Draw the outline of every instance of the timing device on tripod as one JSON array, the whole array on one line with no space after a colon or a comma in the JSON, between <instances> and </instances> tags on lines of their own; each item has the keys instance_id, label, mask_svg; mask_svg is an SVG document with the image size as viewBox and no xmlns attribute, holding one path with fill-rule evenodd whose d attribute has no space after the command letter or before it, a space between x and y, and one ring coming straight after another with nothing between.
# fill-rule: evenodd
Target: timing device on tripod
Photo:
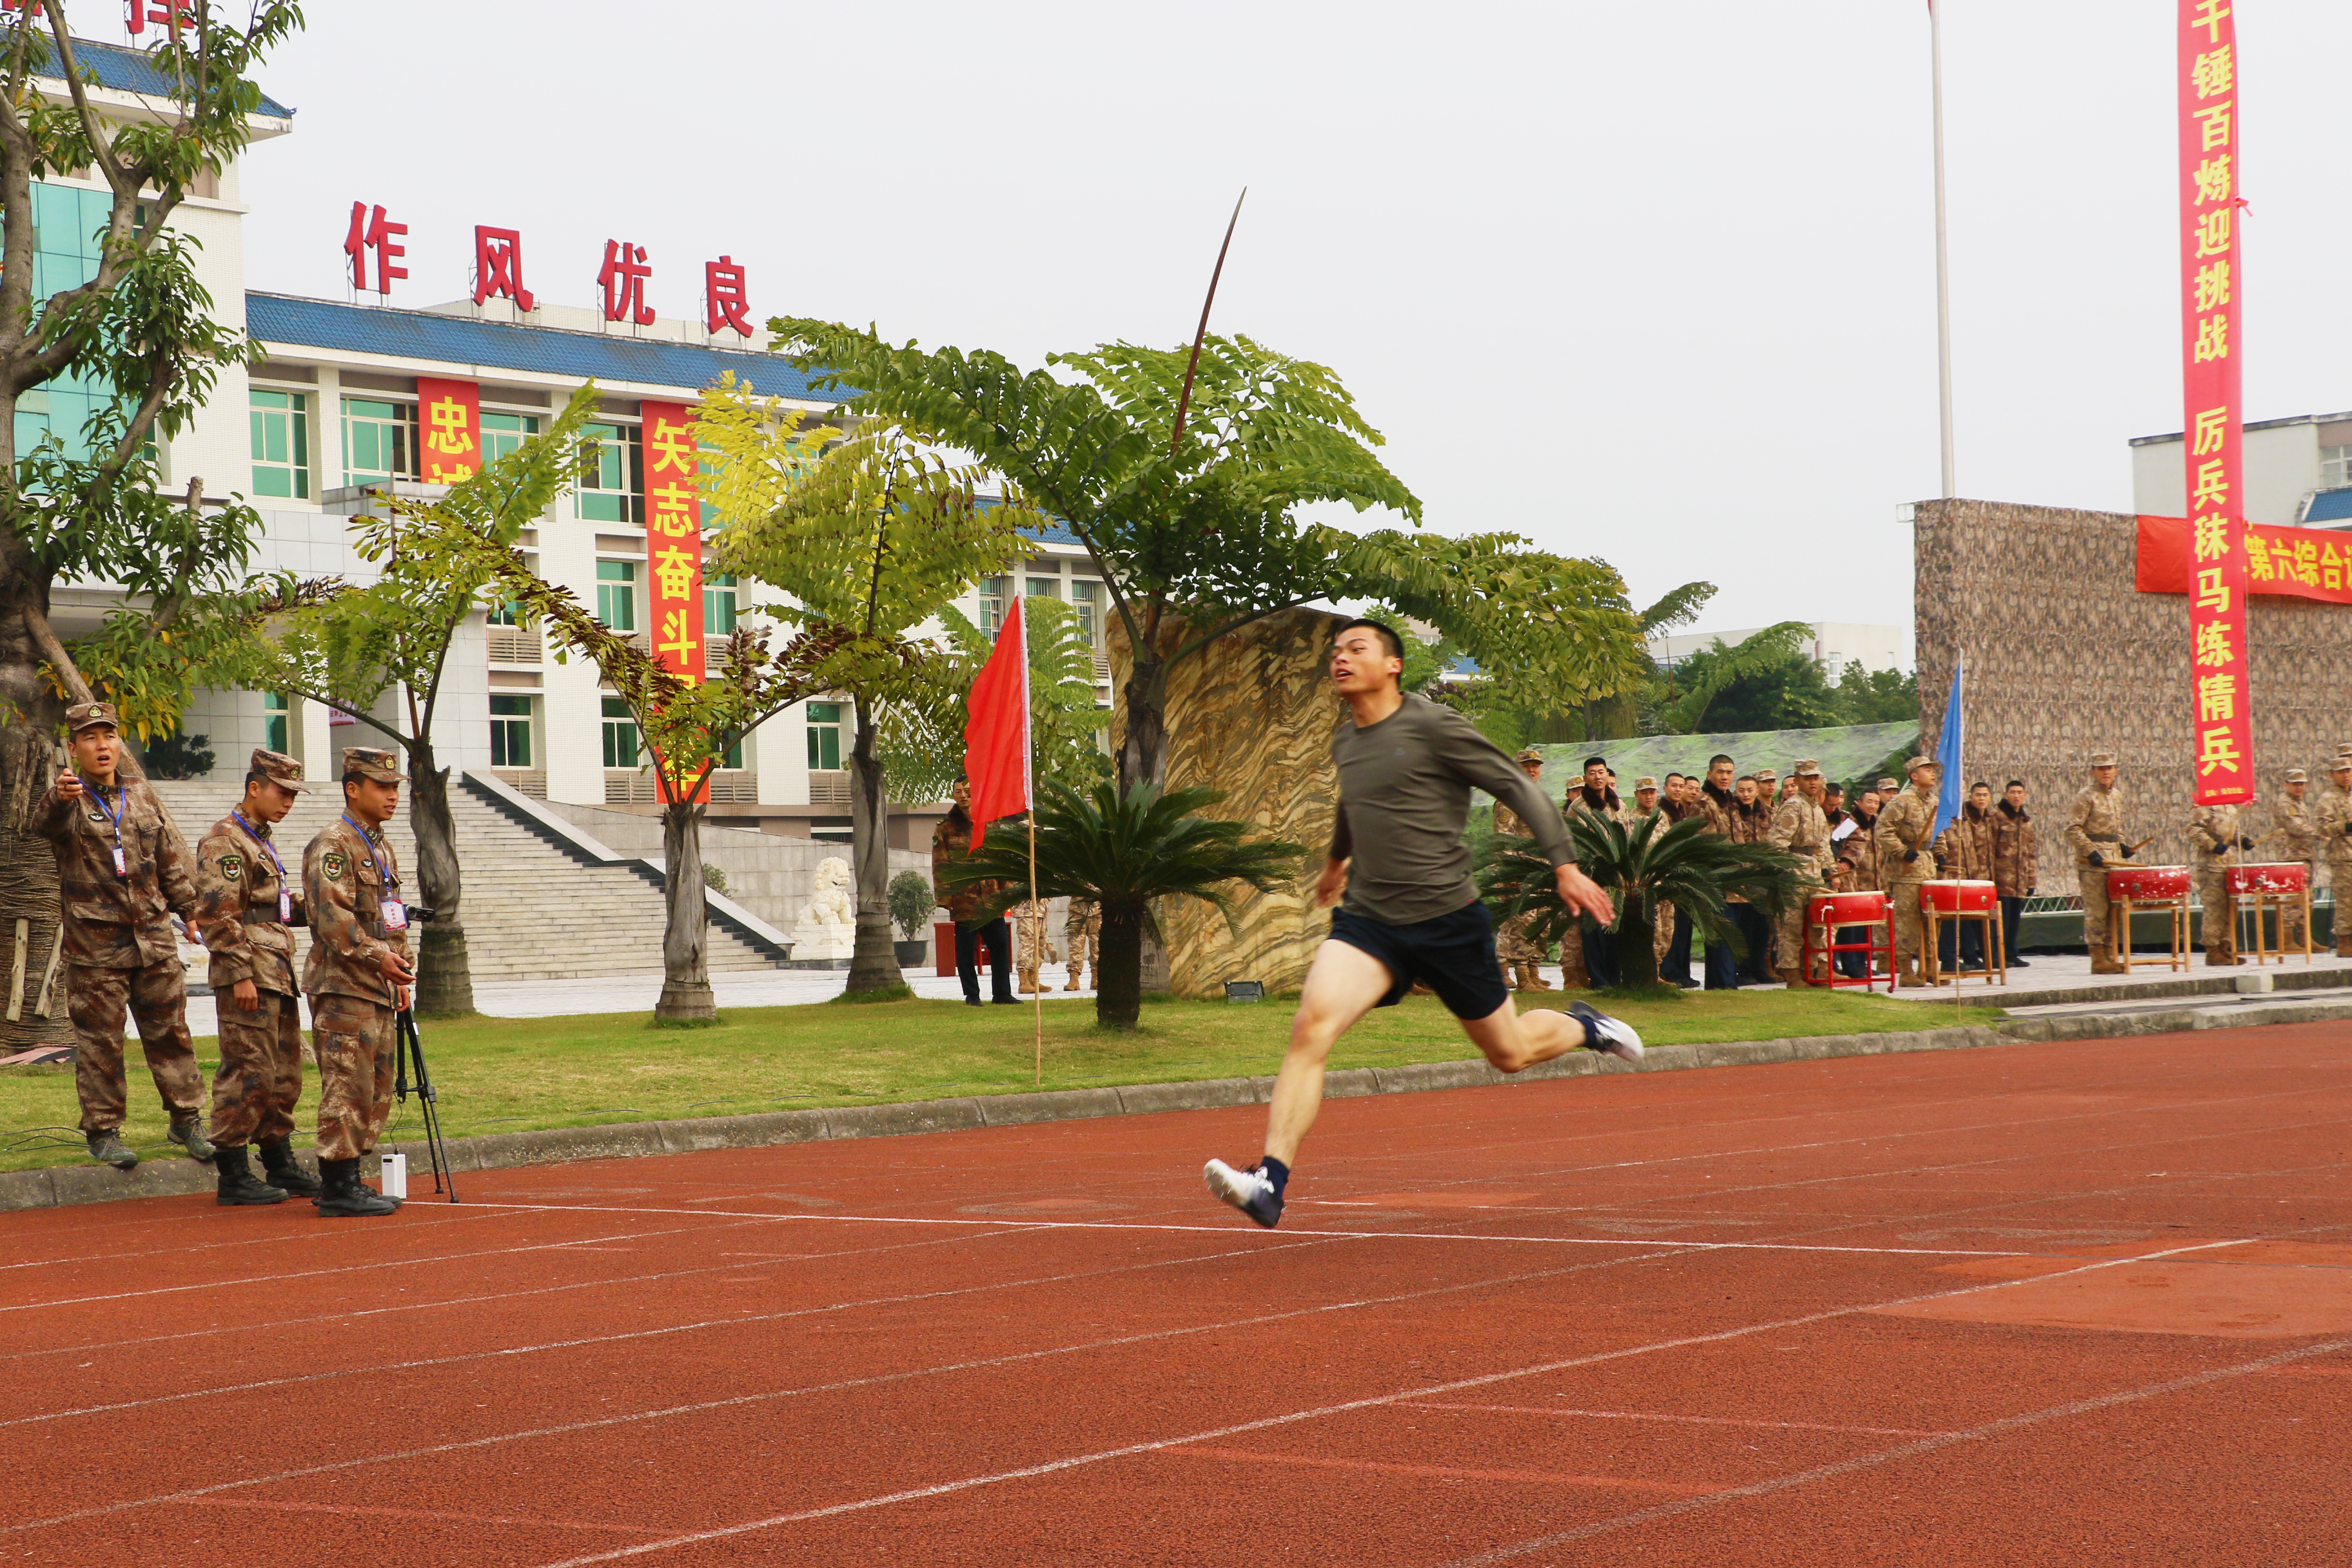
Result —
<instances>
[{"instance_id":1,"label":"timing device on tripod","mask_svg":"<svg viewBox=\"0 0 2352 1568\"><path fill-rule=\"evenodd\" d=\"M446 1192L446 1201L454 1205L459 1201L438 1118L437 1104L413 1008L414 992L412 987L412 1007L400 1009L395 1016L396 1047L395 1098L404 1103L413 1089L419 1101L436 1193ZM407 918L413 923L430 921L437 912L430 906L405 904ZM403 1162L397 1184L405 1189L405 1155L394 1154Z\"/></svg>"}]
</instances>

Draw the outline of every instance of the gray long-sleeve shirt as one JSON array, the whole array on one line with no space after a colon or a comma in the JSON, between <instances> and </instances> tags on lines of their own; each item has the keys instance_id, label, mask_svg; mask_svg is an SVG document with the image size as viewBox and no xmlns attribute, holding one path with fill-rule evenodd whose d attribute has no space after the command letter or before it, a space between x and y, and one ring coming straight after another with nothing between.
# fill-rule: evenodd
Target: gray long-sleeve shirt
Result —
<instances>
[{"instance_id":1,"label":"gray long-sleeve shirt","mask_svg":"<svg viewBox=\"0 0 2352 1568\"><path fill-rule=\"evenodd\" d=\"M1332 750L1341 789L1337 827L1329 854L1334 861L1352 858L1343 907L1354 914L1391 925L1411 924L1459 910L1476 900L1469 850L1462 841L1473 788L1485 790L1517 812L1554 867L1574 863L1575 856L1562 814L1517 764L1457 711L1409 692L1396 713L1367 728L1344 721L1334 733Z\"/></svg>"}]
</instances>

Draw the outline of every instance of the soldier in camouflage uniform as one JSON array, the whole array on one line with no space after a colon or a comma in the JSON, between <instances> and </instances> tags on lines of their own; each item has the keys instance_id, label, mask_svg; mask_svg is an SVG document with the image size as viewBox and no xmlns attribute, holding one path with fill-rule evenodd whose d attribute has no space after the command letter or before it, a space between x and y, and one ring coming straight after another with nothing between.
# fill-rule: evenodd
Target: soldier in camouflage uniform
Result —
<instances>
[{"instance_id":1,"label":"soldier in camouflage uniform","mask_svg":"<svg viewBox=\"0 0 2352 1568\"><path fill-rule=\"evenodd\" d=\"M1795 792L1777 805L1765 840L1773 847L1799 858L1798 889L1792 903L1778 919L1776 939L1778 977L1789 987L1827 981L1817 956L1813 975L1801 972L1809 901L1814 893L1827 890L1829 874L1833 862L1828 822L1821 805L1822 776L1817 761L1806 759L1793 764L1791 778Z\"/></svg>"},{"instance_id":2,"label":"soldier in camouflage uniform","mask_svg":"<svg viewBox=\"0 0 2352 1568\"><path fill-rule=\"evenodd\" d=\"M343 815L312 838L303 857L305 901L313 937L302 984L310 998L320 1082L318 1151L323 1194L313 1202L322 1215L337 1217L389 1215L400 1205L361 1184L359 1159L373 1149L388 1118L394 1084L396 1016L409 1006L414 974L395 851L382 829L397 807L402 781L397 756L388 750L352 747L342 751Z\"/></svg>"},{"instance_id":3,"label":"soldier in camouflage uniform","mask_svg":"<svg viewBox=\"0 0 2352 1568\"><path fill-rule=\"evenodd\" d=\"M1496 954L1506 985L1520 990L1547 991L1553 989L1542 977L1540 968L1545 951L1531 941L1528 932L1538 917L1530 910L1502 921L1496 931ZM1528 826L1510 807L1497 801L1493 807L1493 830L1497 837L1531 837ZM1544 758L1539 750L1530 747L1522 750L1515 759L1529 778L1539 781Z\"/></svg>"},{"instance_id":4,"label":"soldier in camouflage uniform","mask_svg":"<svg viewBox=\"0 0 2352 1568\"><path fill-rule=\"evenodd\" d=\"M1035 994L1040 991L1039 970L1042 963L1053 962L1057 955L1047 939L1048 905L1034 899L1014 906L1007 914L1013 933L1020 993Z\"/></svg>"},{"instance_id":5,"label":"soldier in camouflage uniform","mask_svg":"<svg viewBox=\"0 0 2352 1568\"><path fill-rule=\"evenodd\" d=\"M2306 889L2316 889L2317 884L2316 855L2322 843L2315 807L2306 799L2309 780L2305 770L2295 768L2285 773L2284 796L2273 808L2273 835L2279 843L2277 860L2302 864L2305 871ZM2297 901L2284 906L2281 917L2281 949L2306 946L2308 938L2303 902Z\"/></svg>"},{"instance_id":6,"label":"soldier in camouflage uniform","mask_svg":"<svg viewBox=\"0 0 2352 1568\"><path fill-rule=\"evenodd\" d=\"M1068 950L1066 992L1083 990L1083 975L1089 963L1097 961L1100 921L1098 907L1092 900L1073 898L1066 908L1064 942Z\"/></svg>"},{"instance_id":7,"label":"soldier in camouflage uniform","mask_svg":"<svg viewBox=\"0 0 2352 1568\"><path fill-rule=\"evenodd\" d=\"M1993 863L1992 876L2002 911L2003 950L2010 967L2030 967L2030 962L2017 955L2016 949L2024 902L2032 896L2038 885L2038 834L2026 806L2027 792L2021 780L2011 779L2005 785L2003 797L1991 813Z\"/></svg>"},{"instance_id":8,"label":"soldier in camouflage uniform","mask_svg":"<svg viewBox=\"0 0 2352 1568\"><path fill-rule=\"evenodd\" d=\"M1658 785L1654 777L1645 776L1636 779L1633 821L1638 821L1654 812L1659 813L1648 837L1653 844L1672 827L1675 819L1670 811L1662 809ZM1664 970L1675 937L1676 912L1671 900L1656 900L1652 910L1654 961L1659 965L1662 984L1667 982Z\"/></svg>"},{"instance_id":9,"label":"soldier in camouflage uniform","mask_svg":"<svg viewBox=\"0 0 2352 1568\"><path fill-rule=\"evenodd\" d=\"M175 824L146 782L119 776L120 738L112 705L95 701L68 708L71 763L33 811L31 829L53 847L60 884L61 930L70 1016L76 1033L75 1073L83 1130L92 1158L125 1171L139 1161L120 1137L128 1109L123 1041L126 1012L137 1018L143 1057L170 1118L170 1138L199 1162L214 1157L202 1131L203 1084L185 1019L185 980L170 920L175 914L195 930L194 862Z\"/></svg>"},{"instance_id":10,"label":"soldier in camouflage uniform","mask_svg":"<svg viewBox=\"0 0 2352 1568\"><path fill-rule=\"evenodd\" d=\"M302 902L271 835L306 786L299 761L282 753L257 748L251 754L243 800L206 833L197 850L198 908L210 953L209 980L216 1000L220 1063L213 1086L210 1140L216 1148L217 1203L228 1206L276 1204L291 1195L318 1197L321 1186L296 1163L291 1149L292 1119L302 1088L302 1041L293 930L303 921ZM248 1165L247 1143L258 1144L268 1180L256 1180Z\"/></svg>"},{"instance_id":11,"label":"soldier in camouflage uniform","mask_svg":"<svg viewBox=\"0 0 2352 1568\"><path fill-rule=\"evenodd\" d=\"M2336 956L2352 958L2352 757L2339 755L2331 765L2329 784L2320 795L2315 812L2315 824L2330 869L2333 896L2334 939Z\"/></svg>"},{"instance_id":12,"label":"soldier in camouflage uniform","mask_svg":"<svg viewBox=\"0 0 2352 1568\"><path fill-rule=\"evenodd\" d=\"M1881 808L1874 833L1891 903L1898 966L1898 984L1924 985L1921 961L1924 931L1920 904L1920 885L1937 877L1937 865L1929 841L1937 808L1937 763L1924 756L1913 756L1906 765L1910 785Z\"/></svg>"},{"instance_id":13,"label":"soldier in camouflage uniform","mask_svg":"<svg viewBox=\"0 0 2352 1568\"><path fill-rule=\"evenodd\" d=\"M2241 831L2238 807L2233 805L2210 805L2195 807L2189 819L2188 834L2196 888L2201 906L2200 929L2208 966L2234 966L2245 962L2237 948L2236 901L2228 889L2226 876L2235 852L2253 847L2253 838Z\"/></svg>"},{"instance_id":14,"label":"soldier in camouflage uniform","mask_svg":"<svg viewBox=\"0 0 2352 1568\"><path fill-rule=\"evenodd\" d=\"M2066 837L2074 856L2083 903L2084 938L2094 973L2128 973L2128 963L2116 956L2119 946L2111 929L2111 903L2106 886L2105 870L2130 858L2133 850L2122 834L2123 798L2116 785L2116 758L2113 752L2095 752L2090 759L2091 782L2076 797L2070 811ZM2129 933L2122 933L2121 949L2129 952Z\"/></svg>"}]
</instances>

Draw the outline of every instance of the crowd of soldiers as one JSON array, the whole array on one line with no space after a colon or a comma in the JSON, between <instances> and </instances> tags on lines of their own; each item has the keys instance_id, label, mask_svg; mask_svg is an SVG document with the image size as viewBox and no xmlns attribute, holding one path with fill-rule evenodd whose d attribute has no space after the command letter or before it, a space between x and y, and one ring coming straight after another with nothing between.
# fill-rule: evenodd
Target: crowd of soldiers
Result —
<instances>
[{"instance_id":1,"label":"crowd of soldiers","mask_svg":"<svg viewBox=\"0 0 2352 1568\"><path fill-rule=\"evenodd\" d=\"M384 833L405 778L392 751L352 747L341 753L345 812L307 846L298 886L271 834L309 785L296 758L259 748L251 754L241 801L206 832L193 854L168 811L146 782L121 774L120 732L112 706L92 701L68 709L70 762L36 807L31 826L55 850L61 891L61 931L81 1129L93 1159L125 1171L140 1163L121 1135L127 1115L125 1015L137 1019L142 1053L169 1119L169 1138L191 1158L214 1164L221 1205L270 1205L301 1194L327 1217L388 1215L400 1205L362 1184L359 1164L384 1131L394 1091L396 1015L409 1008L414 974L396 853ZM174 923L208 951L208 979L217 1000L220 1059L205 1125L205 1091L191 1040ZM315 1177L297 1160L291 1142L305 1068L298 996L310 996L319 1089ZM313 939L298 981L293 930L307 924ZM255 1175L247 1148L258 1150L262 1174Z\"/></svg>"},{"instance_id":2,"label":"crowd of soldiers","mask_svg":"<svg viewBox=\"0 0 2352 1568\"><path fill-rule=\"evenodd\" d=\"M1886 776L1853 792L1824 779L1815 761L1798 761L1785 779L1769 768L1740 774L1732 757L1717 753L1706 774L1637 778L1633 804L1622 805L1606 759L1591 757L1563 801L1564 813L1591 812L1632 826L1656 811L1653 833L1695 816L1734 843L1767 843L1798 858L1801 896L1775 922L1737 898L1727 901L1740 952L1720 942L1706 945L1704 983L1693 978L1690 916L1662 904L1655 936L1662 980L1688 988L1826 982L1830 953L1804 954L1804 897L1814 890L1889 894L1898 985L1924 984L1919 885L1940 879L1992 882L2000 907L2001 958L2009 967L2031 967L2017 948L2025 903L2038 893L2039 832L2022 780L1973 782L1956 817L1937 833L1942 770L1933 758L1915 755L1906 763L1906 784ZM2188 823L2208 963L2236 964L2238 920L2223 875L2239 856L2271 845L2263 859L2302 863L2314 886L2323 855L2338 888L2352 887L2352 746L2330 768L2330 784L2312 800L2305 770L2289 770L2267 832L2256 837L2240 806L2198 807ZM2083 891L2085 942L2095 973L2125 973L2110 928L2105 874L2147 844L2126 839L2115 756L2103 752L2091 758L2090 780L2074 802L2065 831ZM1564 984L1576 988L1616 983L1614 937L1586 921L1559 942ZM1546 955L1528 937L1532 914L1504 921L1496 941L1506 983L1523 990L1552 990L1540 971ZM1981 971L1990 961L1978 925L1944 924L1937 958L1945 972ZM2287 909L2282 943L2298 947L2306 938L2300 903ZM1524 835L1525 826L1507 806L1495 806L1496 832ZM1863 952L1835 954L1841 972L1857 978L1866 971ZM2336 953L2352 958L2352 921L2336 930ZM1545 758L1530 746L1517 760L1538 777ZM1861 942L1859 931L1841 927L1840 942Z\"/></svg>"}]
</instances>

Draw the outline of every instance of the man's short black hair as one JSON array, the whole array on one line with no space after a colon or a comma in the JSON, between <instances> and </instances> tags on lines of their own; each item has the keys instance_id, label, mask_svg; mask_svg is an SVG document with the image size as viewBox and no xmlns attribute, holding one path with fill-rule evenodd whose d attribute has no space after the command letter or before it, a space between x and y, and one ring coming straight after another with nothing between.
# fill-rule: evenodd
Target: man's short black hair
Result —
<instances>
[{"instance_id":1,"label":"man's short black hair","mask_svg":"<svg viewBox=\"0 0 2352 1568\"><path fill-rule=\"evenodd\" d=\"M1380 636L1390 656L1402 659L1405 657L1402 637L1394 628L1384 622L1374 618L1360 616L1349 620L1334 630L1333 637L1335 641L1348 631L1360 627L1368 627L1375 630Z\"/></svg>"},{"instance_id":2,"label":"man's short black hair","mask_svg":"<svg viewBox=\"0 0 2352 1568\"><path fill-rule=\"evenodd\" d=\"M1669 772L1664 777L1666 781L1671 781L1676 779L1683 778L1685 775L1677 772Z\"/></svg>"},{"instance_id":3,"label":"man's short black hair","mask_svg":"<svg viewBox=\"0 0 2352 1568\"><path fill-rule=\"evenodd\" d=\"M1595 766L1599 766L1607 771L1608 767L1605 758L1597 755L1586 758L1582 765L1584 769L1588 770Z\"/></svg>"},{"instance_id":4,"label":"man's short black hair","mask_svg":"<svg viewBox=\"0 0 2352 1568\"><path fill-rule=\"evenodd\" d=\"M1843 784L1833 781L1824 783L1823 790L1824 795L1834 795L1842 797L1845 793L1845 787Z\"/></svg>"},{"instance_id":5,"label":"man's short black hair","mask_svg":"<svg viewBox=\"0 0 2352 1568\"><path fill-rule=\"evenodd\" d=\"M1970 787L1971 793L1977 789L1984 789L1990 793L1992 786L1986 781L1980 780L1975 782Z\"/></svg>"},{"instance_id":6,"label":"man's short black hair","mask_svg":"<svg viewBox=\"0 0 2352 1568\"><path fill-rule=\"evenodd\" d=\"M2019 779L2011 779L2004 788L2022 788L2026 787L2023 781Z\"/></svg>"},{"instance_id":7,"label":"man's short black hair","mask_svg":"<svg viewBox=\"0 0 2352 1568\"><path fill-rule=\"evenodd\" d=\"M1717 753L1710 759L1708 766L1710 771L1717 764L1735 764L1733 758L1727 754Z\"/></svg>"},{"instance_id":8,"label":"man's short black hair","mask_svg":"<svg viewBox=\"0 0 2352 1568\"><path fill-rule=\"evenodd\" d=\"M257 768L251 768L246 777L244 782L245 789L249 790L255 784L273 782L268 775Z\"/></svg>"},{"instance_id":9,"label":"man's short black hair","mask_svg":"<svg viewBox=\"0 0 2352 1568\"><path fill-rule=\"evenodd\" d=\"M341 782L346 789L355 784L364 782L364 775L357 771L348 771L342 776Z\"/></svg>"}]
</instances>

